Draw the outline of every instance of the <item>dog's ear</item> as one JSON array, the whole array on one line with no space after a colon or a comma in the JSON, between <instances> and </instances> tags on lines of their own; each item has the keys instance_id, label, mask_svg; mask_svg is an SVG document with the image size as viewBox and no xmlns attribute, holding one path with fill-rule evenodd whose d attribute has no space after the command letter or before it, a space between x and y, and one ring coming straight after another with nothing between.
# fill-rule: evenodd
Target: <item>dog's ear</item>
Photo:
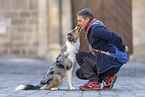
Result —
<instances>
[{"instance_id":1,"label":"dog's ear","mask_svg":"<svg viewBox=\"0 0 145 97\"><path fill-rule=\"evenodd\" d=\"M74 33L69 32L67 35L67 40L71 42L75 40L75 38L73 34Z\"/></svg>"}]
</instances>

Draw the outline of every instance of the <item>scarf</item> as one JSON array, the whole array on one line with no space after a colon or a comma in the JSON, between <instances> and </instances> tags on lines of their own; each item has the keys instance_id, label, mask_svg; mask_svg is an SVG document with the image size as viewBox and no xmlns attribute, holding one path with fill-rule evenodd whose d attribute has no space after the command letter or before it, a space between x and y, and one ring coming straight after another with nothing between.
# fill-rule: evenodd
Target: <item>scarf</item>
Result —
<instances>
[{"instance_id":1,"label":"scarf","mask_svg":"<svg viewBox=\"0 0 145 97\"><path fill-rule=\"evenodd\" d=\"M93 25L98 24L105 26L102 22L98 20L93 18L93 19L90 20L86 26L85 29L86 34L85 39L87 39L87 35L89 30Z\"/></svg>"}]
</instances>

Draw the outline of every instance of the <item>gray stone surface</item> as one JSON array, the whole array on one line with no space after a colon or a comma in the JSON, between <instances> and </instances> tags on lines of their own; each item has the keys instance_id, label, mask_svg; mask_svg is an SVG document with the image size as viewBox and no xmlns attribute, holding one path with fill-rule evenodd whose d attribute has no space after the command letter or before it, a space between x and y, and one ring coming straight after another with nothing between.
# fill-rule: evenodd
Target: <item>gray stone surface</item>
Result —
<instances>
[{"instance_id":1,"label":"gray stone surface","mask_svg":"<svg viewBox=\"0 0 145 97\"><path fill-rule=\"evenodd\" d=\"M79 86L82 85L88 81L84 80L81 80L76 77L74 72L73 79L73 84L76 89L77 90L70 91L68 88L66 78L64 78L64 80L63 84L59 87L61 89L57 91L43 90L31 90L27 91L23 90L14 90L18 85L23 84L31 84L35 85L39 84L40 81L44 75L47 71L52 62L49 62L41 60L24 58L23 59L9 58L0 58L0 97L145 97L145 64L143 63L129 62L122 67L117 75L118 75L118 78L114 86L111 90L89 91L83 91L79 90ZM76 66L76 69L80 67Z\"/></svg>"}]
</instances>

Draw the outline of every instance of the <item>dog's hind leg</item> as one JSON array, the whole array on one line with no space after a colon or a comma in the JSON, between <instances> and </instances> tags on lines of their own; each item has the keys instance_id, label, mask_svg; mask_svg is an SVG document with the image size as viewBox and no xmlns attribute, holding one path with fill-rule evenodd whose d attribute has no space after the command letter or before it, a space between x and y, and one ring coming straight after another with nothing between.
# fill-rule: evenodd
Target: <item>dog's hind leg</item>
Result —
<instances>
[{"instance_id":1,"label":"dog's hind leg","mask_svg":"<svg viewBox=\"0 0 145 97\"><path fill-rule=\"evenodd\" d=\"M71 68L71 69L66 71L67 78L68 84L70 90L74 90L75 89L72 85L72 76L73 68Z\"/></svg>"}]
</instances>

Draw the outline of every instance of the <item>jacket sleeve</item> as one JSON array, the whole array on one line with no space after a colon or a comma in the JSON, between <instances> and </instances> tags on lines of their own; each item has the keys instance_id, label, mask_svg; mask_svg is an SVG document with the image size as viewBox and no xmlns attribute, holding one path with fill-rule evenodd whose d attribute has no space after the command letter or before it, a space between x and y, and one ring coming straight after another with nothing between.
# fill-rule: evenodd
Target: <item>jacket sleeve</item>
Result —
<instances>
[{"instance_id":1,"label":"jacket sleeve","mask_svg":"<svg viewBox=\"0 0 145 97\"><path fill-rule=\"evenodd\" d=\"M91 30L91 32L95 38L105 40L112 44L113 44L120 50L124 52L125 50L125 46L122 41L122 38L118 35L115 33L110 31L105 27L104 26L97 24L99 25L94 25Z\"/></svg>"}]
</instances>

